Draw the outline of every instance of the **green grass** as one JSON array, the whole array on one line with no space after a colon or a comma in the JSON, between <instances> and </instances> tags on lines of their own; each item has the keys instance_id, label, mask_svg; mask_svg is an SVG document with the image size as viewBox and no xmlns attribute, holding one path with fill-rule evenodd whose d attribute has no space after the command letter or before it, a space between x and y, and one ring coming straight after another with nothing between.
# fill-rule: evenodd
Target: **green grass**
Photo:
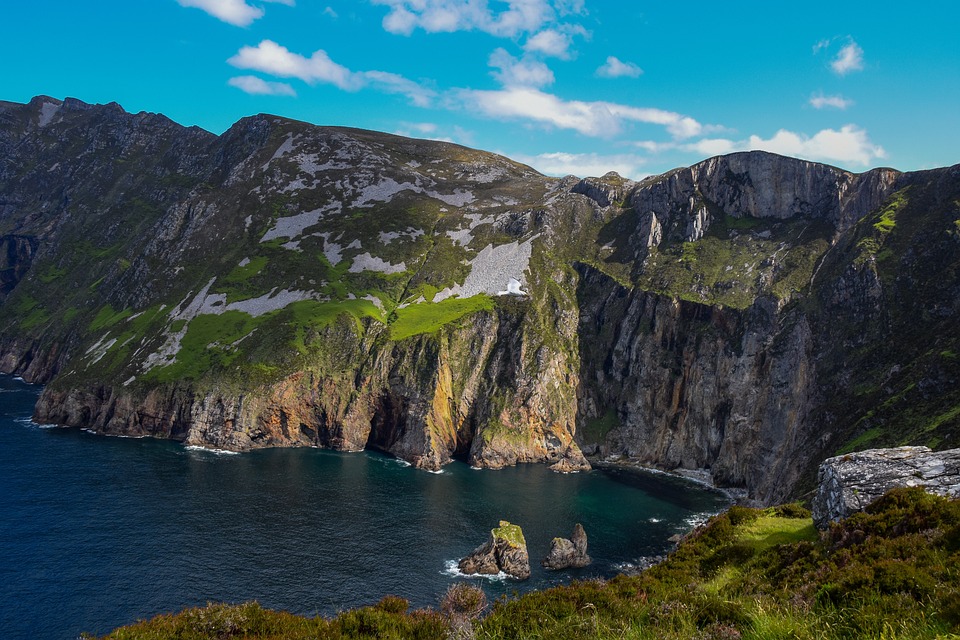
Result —
<instances>
[{"instance_id":1,"label":"green grass","mask_svg":"<svg viewBox=\"0 0 960 640\"><path fill-rule=\"evenodd\" d=\"M437 303L421 303L397 309L390 323L390 336L392 340L399 341L416 335L435 332L444 326L454 322L470 314L481 311L492 311L494 307L493 300L485 294L481 294L466 299L456 298L449 298Z\"/></svg>"}]
</instances>

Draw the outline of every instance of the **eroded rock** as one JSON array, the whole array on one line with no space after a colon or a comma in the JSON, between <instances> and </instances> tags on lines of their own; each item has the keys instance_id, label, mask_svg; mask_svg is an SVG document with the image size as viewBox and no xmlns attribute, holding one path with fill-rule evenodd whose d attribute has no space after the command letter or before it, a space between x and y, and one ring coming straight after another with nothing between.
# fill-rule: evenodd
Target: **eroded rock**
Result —
<instances>
[{"instance_id":1,"label":"eroded rock","mask_svg":"<svg viewBox=\"0 0 960 640\"><path fill-rule=\"evenodd\" d=\"M501 572L521 580L529 578L531 572L528 553L525 540L520 526L512 524L507 521L500 521L499 527L491 530L490 537L486 542L460 561L459 566L460 571L469 574L497 575Z\"/></svg>"},{"instance_id":2,"label":"eroded rock","mask_svg":"<svg viewBox=\"0 0 960 640\"><path fill-rule=\"evenodd\" d=\"M813 517L818 528L826 528L830 522L839 520L861 510L891 489L899 487L923 487L927 492L951 498L960 498L960 448L935 452L925 446L870 450L829 458L821 464L818 474L818 489L813 505Z\"/></svg>"},{"instance_id":3,"label":"eroded rock","mask_svg":"<svg viewBox=\"0 0 960 640\"><path fill-rule=\"evenodd\" d=\"M541 563L546 569L557 570L571 568L580 568L589 565L592 561L587 552L587 536L581 524L577 523L570 538L554 538L548 555Z\"/></svg>"}]
</instances>

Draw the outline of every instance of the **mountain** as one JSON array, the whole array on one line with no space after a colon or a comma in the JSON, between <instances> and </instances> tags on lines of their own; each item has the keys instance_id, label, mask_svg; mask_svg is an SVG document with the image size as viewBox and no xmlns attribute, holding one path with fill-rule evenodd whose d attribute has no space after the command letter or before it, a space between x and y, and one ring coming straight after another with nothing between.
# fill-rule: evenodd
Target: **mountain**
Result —
<instances>
[{"instance_id":1,"label":"mountain","mask_svg":"<svg viewBox=\"0 0 960 640\"><path fill-rule=\"evenodd\" d=\"M656 467L708 470L715 482L768 504L807 490L821 458L870 446L921 443L935 448L960 445L960 166L910 173L878 168L858 175L828 166L756 151L719 157L635 183L617 176L552 179L503 157L455 145L345 128L319 127L266 114L245 118L219 137L150 113L128 114L121 107L39 97L24 105L0 101L0 370L45 384L34 419L121 435L148 435L234 450L269 446L374 447L433 471L457 457L484 468L543 461L565 471L587 468L586 455L627 456Z\"/></svg>"}]
</instances>

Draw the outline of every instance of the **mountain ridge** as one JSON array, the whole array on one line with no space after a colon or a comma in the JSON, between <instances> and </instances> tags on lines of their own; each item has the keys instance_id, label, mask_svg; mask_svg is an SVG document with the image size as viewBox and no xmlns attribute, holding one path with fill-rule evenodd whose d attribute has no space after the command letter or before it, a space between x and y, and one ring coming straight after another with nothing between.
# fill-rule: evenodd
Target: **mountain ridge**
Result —
<instances>
[{"instance_id":1,"label":"mountain ridge","mask_svg":"<svg viewBox=\"0 0 960 640\"><path fill-rule=\"evenodd\" d=\"M49 384L38 402L36 420L129 435L152 435L223 448L304 445L350 450L373 446L433 470L459 456L480 467L545 461L564 471L589 467L581 451L600 456L624 455L651 466L708 470L719 484L742 489L759 502L773 502L804 489L818 460L849 444L956 444L959 430L954 338L948 328L960 312L956 273L960 211L960 166L906 174L882 167L859 174L757 151L722 156L634 183L619 176L549 178L507 158L456 145L339 127L320 127L265 114L244 118L219 136L159 116L39 97L0 111L0 299L0 370ZM945 274L935 287L927 275L938 264ZM525 295L500 295L514 279ZM897 414L907 404L914 407L908 425Z\"/></svg>"}]
</instances>

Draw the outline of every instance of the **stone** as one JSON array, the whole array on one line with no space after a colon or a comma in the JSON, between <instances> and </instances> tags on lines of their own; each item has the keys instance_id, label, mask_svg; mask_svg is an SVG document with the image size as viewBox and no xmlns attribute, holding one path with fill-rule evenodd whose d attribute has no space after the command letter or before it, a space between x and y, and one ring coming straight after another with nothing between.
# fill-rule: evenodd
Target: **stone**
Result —
<instances>
[{"instance_id":1,"label":"stone","mask_svg":"<svg viewBox=\"0 0 960 640\"><path fill-rule=\"evenodd\" d=\"M529 578L531 572L528 551L521 527L501 520L498 528L492 529L488 540L459 562L459 570L467 574L495 575L502 572L521 581Z\"/></svg>"},{"instance_id":2,"label":"stone","mask_svg":"<svg viewBox=\"0 0 960 640\"><path fill-rule=\"evenodd\" d=\"M936 452L921 446L907 446L889 449L875 449L833 457L824 461L819 468L817 493L813 503L813 516L816 527L826 529L831 522L837 521L863 509L891 489L899 487L922 487L930 493L951 498L960 498L960 448Z\"/></svg>"},{"instance_id":3,"label":"stone","mask_svg":"<svg viewBox=\"0 0 960 640\"><path fill-rule=\"evenodd\" d=\"M576 523L570 539L557 537L553 539L549 554L541 563L546 569L557 570L569 568L582 568L593 562L587 552L587 536L581 524Z\"/></svg>"}]
</instances>

